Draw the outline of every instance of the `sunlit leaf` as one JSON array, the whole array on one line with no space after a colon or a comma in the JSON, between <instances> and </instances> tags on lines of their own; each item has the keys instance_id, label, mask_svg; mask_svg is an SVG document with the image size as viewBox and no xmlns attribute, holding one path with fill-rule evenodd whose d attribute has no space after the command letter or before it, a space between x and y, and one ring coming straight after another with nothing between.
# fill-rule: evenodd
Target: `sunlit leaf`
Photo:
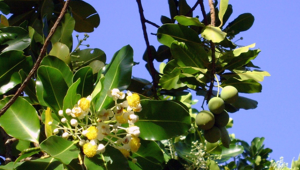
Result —
<instances>
[{"instance_id":1,"label":"sunlit leaf","mask_svg":"<svg viewBox=\"0 0 300 170\"><path fill-rule=\"evenodd\" d=\"M203 30L201 34L202 37L208 40L210 40L215 43L219 43L225 39L226 35L227 34L220 29L221 28L215 27L209 25L207 26L206 26Z\"/></svg>"},{"instance_id":2,"label":"sunlit leaf","mask_svg":"<svg viewBox=\"0 0 300 170\"><path fill-rule=\"evenodd\" d=\"M242 53L238 56L233 58L232 58L224 68L227 69L232 70L245 65L249 63L251 60L255 59L260 52L260 50L258 49L256 50L249 50L248 52Z\"/></svg>"},{"instance_id":3,"label":"sunlit leaf","mask_svg":"<svg viewBox=\"0 0 300 170\"><path fill-rule=\"evenodd\" d=\"M69 141L58 136L52 136L44 140L40 145L41 149L49 154L54 158L58 159L59 160L65 164L69 164L73 159L77 158L80 151L77 147L74 142L70 141Z\"/></svg>"},{"instance_id":4,"label":"sunlit leaf","mask_svg":"<svg viewBox=\"0 0 300 170\"><path fill-rule=\"evenodd\" d=\"M49 54L49 55L54 56L62 60L67 64L69 64L71 60L70 55L69 48L64 44L59 42L55 42L57 43L53 44L52 48Z\"/></svg>"},{"instance_id":5,"label":"sunlit leaf","mask_svg":"<svg viewBox=\"0 0 300 170\"><path fill-rule=\"evenodd\" d=\"M230 159L231 158L236 156L242 153L243 153L244 149L243 146L234 144L230 144L229 148L224 148L226 147L222 146L222 153L220 154L221 156L221 160L216 160L219 162L224 162Z\"/></svg>"},{"instance_id":6,"label":"sunlit leaf","mask_svg":"<svg viewBox=\"0 0 300 170\"><path fill-rule=\"evenodd\" d=\"M85 66L89 64L93 61L95 60L99 60L103 62L104 64L106 61L106 57L105 53L101 50L97 48L93 49L89 48L88 49L78 50L74 52L72 52L71 59L72 65L74 70L80 67Z\"/></svg>"},{"instance_id":7,"label":"sunlit leaf","mask_svg":"<svg viewBox=\"0 0 300 170\"><path fill-rule=\"evenodd\" d=\"M187 85L183 83L179 80L180 76L181 73L179 69L178 69L174 71L173 72L168 74L164 74L160 79L159 82L162 87L163 88L167 90L176 89L186 86Z\"/></svg>"},{"instance_id":8,"label":"sunlit leaf","mask_svg":"<svg viewBox=\"0 0 300 170\"><path fill-rule=\"evenodd\" d=\"M74 82L80 78L81 79L80 83L77 88L77 93L81 95L82 97L86 97L92 93L93 89L93 83L94 85L93 78L93 72L91 67L87 66L80 69L74 74L73 81Z\"/></svg>"},{"instance_id":9,"label":"sunlit leaf","mask_svg":"<svg viewBox=\"0 0 300 170\"><path fill-rule=\"evenodd\" d=\"M2 45L9 45L3 49L2 52L4 52L14 50L23 50L27 48L30 45L31 41L31 40L28 34L27 30L24 29L20 27L16 27L12 26L10 27L6 27L0 28L0 31L4 32L2 33L7 33L16 34L17 36L16 38L9 40L3 43Z\"/></svg>"},{"instance_id":10,"label":"sunlit leaf","mask_svg":"<svg viewBox=\"0 0 300 170\"><path fill-rule=\"evenodd\" d=\"M85 167L89 170L97 169L98 170L105 170L105 168L106 168L104 163L105 163L103 159L102 160L102 155L98 154L91 158L85 156L84 161L84 163Z\"/></svg>"},{"instance_id":11,"label":"sunlit leaf","mask_svg":"<svg viewBox=\"0 0 300 170\"><path fill-rule=\"evenodd\" d=\"M231 85L237 88L238 92L247 93L252 93L261 92L262 88L262 85L254 80L249 79L249 80L240 81L234 78L231 78L222 82L221 86L224 87L228 85Z\"/></svg>"},{"instance_id":12,"label":"sunlit leaf","mask_svg":"<svg viewBox=\"0 0 300 170\"><path fill-rule=\"evenodd\" d=\"M237 70L237 69L232 71L235 73L223 74L222 77L225 77L227 79L231 78L235 78L241 81L247 80L251 79L256 81L258 82L262 82L265 76L270 76L270 74L266 71L259 71L255 70L253 71Z\"/></svg>"},{"instance_id":13,"label":"sunlit leaf","mask_svg":"<svg viewBox=\"0 0 300 170\"><path fill-rule=\"evenodd\" d=\"M140 138L147 140L159 140L168 139L172 137L178 136L188 131L190 127L190 121L189 111L182 105L176 102L172 101L167 101L145 100L141 100L141 104L144 110L136 114L139 116L139 120L136 124L140 129L141 133Z\"/></svg>"},{"instance_id":14,"label":"sunlit leaf","mask_svg":"<svg viewBox=\"0 0 300 170\"><path fill-rule=\"evenodd\" d=\"M42 158L34 160L26 161L21 165L17 167L17 170L20 169L20 170L25 169L31 169L33 166L36 169L44 170L48 169L55 170L64 170L64 167L62 163L56 159L49 157L50 158L46 158L42 159Z\"/></svg>"},{"instance_id":15,"label":"sunlit leaf","mask_svg":"<svg viewBox=\"0 0 300 170\"><path fill-rule=\"evenodd\" d=\"M40 130L40 125L38 116L37 112L33 106L29 104L26 100L20 97L19 97L10 108L6 111L4 115L1 116L0 121L0 126L4 129L7 134L18 139L29 141L33 142L38 143ZM8 102L9 98L10 97L7 97L0 101L0 108L4 108L2 107ZM21 129L22 133L19 133Z\"/></svg>"},{"instance_id":16,"label":"sunlit leaf","mask_svg":"<svg viewBox=\"0 0 300 170\"><path fill-rule=\"evenodd\" d=\"M175 17L176 18L173 18L177 20L179 24L186 26L192 26L205 27L205 24L201 23L198 18L188 17L183 15L179 15Z\"/></svg>"},{"instance_id":17,"label":"sunlit leaf","mask_svg":"<svg viewBox=\"0 0 300 170\"><path fill-rule=\"evenodd\" d=\"M81 96L80 94L77 94L77 89L81 81L80 77L79 79L75 80L77 81L73 83L69 88L63 101L63 110L66 110L68 108L70 109L74 107L75 103L76 105Z\"/></svg>"},{"instance_id":18,"label":"sunlit leaf","mask_svg":"<svg viewBox=\"0 0 300 170\"><path fill-rule=\"evenodd\" d=\"M221 23L219 27L221 27L223 24L223 16L224 16L227 9L229 0L220 0L220 4L218 16Z\"/></svg>"}]
</instances>

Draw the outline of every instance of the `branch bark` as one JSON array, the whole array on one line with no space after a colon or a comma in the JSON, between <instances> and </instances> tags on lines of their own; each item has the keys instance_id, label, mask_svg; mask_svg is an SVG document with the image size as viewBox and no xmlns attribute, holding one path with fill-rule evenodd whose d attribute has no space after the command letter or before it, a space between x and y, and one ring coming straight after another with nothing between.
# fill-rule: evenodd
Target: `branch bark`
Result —
<instances>
[{"instance_id":1,"label":"branch bark","mask_svg":"<svg viewBox=\"0 0 300 170\"><path fill-rule=\"evenodd\" d=\"M67 9L70 0L66 0L66 1L59 16L51 29L47 37L41 50L37 60L31 71L30 71L28 75L20 87L11 99L6 104L0 111L0 117L6 112L9 107L13 104L24 89L27 85L31 78L37 70L40 65L41 62L45 55L47 47L50 41L50 40L54 33L57 28L57 27L64 15Z\"/></svg>"}]
</instances>

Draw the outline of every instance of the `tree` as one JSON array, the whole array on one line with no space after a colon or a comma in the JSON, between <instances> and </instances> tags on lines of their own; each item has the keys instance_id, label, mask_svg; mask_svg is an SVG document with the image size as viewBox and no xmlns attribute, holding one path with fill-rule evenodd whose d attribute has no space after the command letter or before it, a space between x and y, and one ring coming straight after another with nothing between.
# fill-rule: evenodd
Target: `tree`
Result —
<instances>
[{"instance_id":1,"label":"tree","mask_svg":"<svg viewBox=\"0 0 300 170\"><path fill-rule=\"evenodd\" d=\"M73 48L73 31L90 33L100 24L100 18L96 10L85 1L39 0L28 1L14 0L5 0L0 2L2 14L12 14L8 19L1 14L0 41L1 45L0 62L1 67L0 76L0 116L1 135L2 137L0 154L6 157L4 169L31 169L35 166L44 169L194 169L261 169L273 167L267 156L272 150L263 146L264 138L255 138L250 145L228 134L227 129L231 127L234 121L228 115L241 109L253 109L257 107L257 101L237 95L240 93L254 93L261 92L262 87L260 83L269 73L254 65L252 61L261 51L252 44L241 48L231 41L237 34L250 28L255 20L251 13L242 14L226 25L228 19L232 12L232 6L225 0L209 2L210 13L206 13L203 2L198 0L192 8L183 0L169 0L170 17L162 16L160 26L146 19L141 1L136 0L147 48L143 57L152 80L132 77L133 57L133 50L128 44L116 52L110 63L106 64L106 54L99 48L92 49L83 45L89 36L84 33L84 38L79 40L77 45ZM150 45L145 23L158 28L156 35L158 40L162 45L156 48ZM191 106L195 104L190 91L195 91L197 95L204 96L202 109L207 102L210 110L200 112ZM203 17L193 17L193 12L199 4ZM159 71L154 68L153 60L161 62ZM235 161L229 161L234 157ZM294 167L298 166L296 161Z\"/></svg>"}]
</instances>

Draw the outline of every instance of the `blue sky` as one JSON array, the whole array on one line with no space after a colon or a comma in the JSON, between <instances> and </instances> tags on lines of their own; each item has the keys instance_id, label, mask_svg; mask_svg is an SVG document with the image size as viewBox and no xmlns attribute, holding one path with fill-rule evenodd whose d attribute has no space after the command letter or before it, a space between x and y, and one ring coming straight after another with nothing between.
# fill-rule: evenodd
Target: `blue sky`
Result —
<instances>
[{"instance_id":1,"label":"blue sky","mask_svg":"<svg viewBox=\"0 0 300 170\"><path fill-rule=\"evenodd\" d=\"M265 137L265 147L272 148L271 158L277 160L283 155L285 162L290 163L293 158L297 159L300 152L300 126L299 122L300 118L300 114L298 102L300 93L297 87L299 84L299 47L298 43L300 22L299 23L300 9L300 0L279 1L242 0L232 0L228 2L233 5L233 13L229 20L230 21L234 20L237 16L243 13L252 13L255 18L254 24L250 30L241 33L235 38L243 37L243 40L236 43L239 45L249 45L256 42L256 47L262 51L259 55L253 62L264 70L270 73L272 77L266 77L262 83L263 87L262 93L247 95L242 95L258 101L258 108L253 110L242 110L230 115L234 120L234 127L228 131L234 133L237 138L250 142L255 137ZM125 45L130 44L134 50L134 60L141 63L133 68L133 76L140 77L150 80L150 76L144 67L145 63L142 58L146 46L144 40L137 5L135 0L127 1L99 1L85 0L89 3L94 6L100 15L101 20L100 25L90 36L87 42L94 48L100 48L106 53L109 62L115 52ZM168 5L167 0L143 0L144 12L147 19L161 25L160 19L161 15L169 16ZM151 33L156 33L156 28L148 24L147 26L151 45L158 47L160 44ZM201 17L200 8L198 7L194 13ZM187 2L193 7L195 0L188 0ZM198 99L202 102L202 97L194 96ZM208 7L206 2L206 11L209 11Z\"/></svg>"}]
</instances>

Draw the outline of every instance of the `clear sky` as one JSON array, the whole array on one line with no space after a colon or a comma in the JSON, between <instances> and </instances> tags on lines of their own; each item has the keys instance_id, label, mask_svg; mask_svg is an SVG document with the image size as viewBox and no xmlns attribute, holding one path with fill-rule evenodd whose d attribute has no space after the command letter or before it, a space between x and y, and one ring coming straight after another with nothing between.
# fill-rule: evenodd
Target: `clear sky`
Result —
<instances>
[{"instance_id":1,"label":"clear sky","mask_svg":"<svg viewBox=\"0 0 300 170\"><path fill-rule=\"evenodd\" d=\"M300 39L299 31L300 1L296 0L283 1L283 0L272 1L252 0L230 0L229 3L233 5L233 13L229 20L230 21L234 20L237 16L243 13L252 13L255 18L254 24L250 30L238 34L235 38L243 37L243 40L236 43L239 45L249 45L256 42L256 47L262 51L253 62L264 70L270 73L272 77L266 77L262 83L263 87L262 93L247 95L241 94L259 102L257 109L251 110L242 110L230 115L234 120L234 127L228 131L234 133L237 138L250 142L255 137L265 137L265 147L272 148L271 158L277 160L283 155L285 161L290 165L293 158L297 159L300 152L300 112L298 100L299 100L300 92L297 88L300 82L299 69L299 63L300 61L298 40ZM112 58L113 54L122 47L130 43L134 50L134 61L141 63L133 68L133 76L145 78L150 80L150 76L144 67L145 63L142 58L146 46L144 40L137 5L135 0L128 0L124 1L120 0L99 1L85 0L89 3L94 6L100 15L101 20L100 25L90 36L87 42L94 48L100 48L107 54L108 62ZM142 0L144 8L145 16L147 19L161 25L160 18L162 14L169 17L168 4L167 0ZM156 28L148 24L147 26L151 45L158 47L160 44L151 33L156 33ZM201 16L199 6L193 14ZM188 0L188 2L192 7L196 0ZM202 102L202 97L194 96L197 98ZM209 11L208 7L206 2L206 11ZM195 108L199 108L200 102Z\"/></svg>"}]
</instances>

